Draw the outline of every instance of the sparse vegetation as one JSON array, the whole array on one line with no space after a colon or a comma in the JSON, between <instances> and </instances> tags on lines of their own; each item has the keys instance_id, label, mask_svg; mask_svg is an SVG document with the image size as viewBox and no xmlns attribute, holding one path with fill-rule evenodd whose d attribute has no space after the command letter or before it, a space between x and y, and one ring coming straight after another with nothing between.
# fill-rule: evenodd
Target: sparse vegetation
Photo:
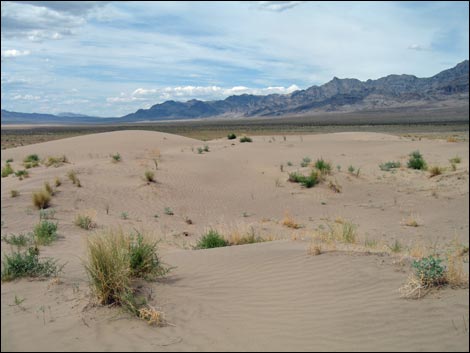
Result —
<instances>
[{"instance_id":1,"label":"sparse vegetation","mask_svg":"<svg viewBox=\"0 0 470 353\"><path fill-rule=\"evenodd\" d=\"M29 174L27 170L19 170L15 172L15 176L19 178L19 180L23 180L24 178L28 178L29 176Z\"/></svg>"},{"instance_id":2,"label":"sparse vegetation","mask_svg":"<svg viewBox=\"0 0 470 353\"><path fill-rule=\"evenodd\" d=\"M409 156L408 165L407 163L408 168L419 170L425 170L427 167L426 163L423 157L419 151L413 151Z\"/></svg>"},{"instance_id":3,"label":"sparse vegetation","mask_svg":"<svg viewBox=\"0 0 470 353\"><path fill-rule=\"evenodd\" d=\"M9 236L3 236L2 239L4 241L8 244L13 245L20 247L23 247L28 245L32 243L33 241L33 234L31 233L21 233L17 235L13 234Z\"/></svg>"},{"instance_id":4,"label":"sparse vegetation","mask_svg":"<svg viewBox=\"0 0 470 353\"><path fill-rule=\"evenodd\" d=\"M391 246L388 246L391 252L394 253L399 253L403 250L403 246L396 238L394 242Z\"/></svg>"},{"instance_id":5,"label":"sparse vegetation","mask_svg":"<svg viewBox=\"0 0 470 353\"><path fill-rule=\"evenodd\" d=\"M243 143L247 143L245 142L251 143L252 141L252 139L250 137L244 136L240 138L240 142Z\"/></svg>"},{"instance_id":6,"label":"sparse vegetation","mask_svg":"<svg viewBox=\"0 0 470 353\"><path fill-rule=\"evenodd\" d=\"M27 169L39 166L39 156L36 154L31 154L24 158L23 163L24 167Z\"/></svg>"},{"instance_id":7,"label":"sparse vegetation","mask_svg":"<svg viewBox=\"0 0 470 353\"><path fill-rule=\"evenodd\" d=\"M301 167L307 167L311 162L311 158L307 157L304 157L301 162L301 164L300 162Z\"/></svg>"},{"instance_id":8,"label":"sparse vegetation","mask_svg":"<svg viewBox=\"0 0 470 353\"><path fill-rule=\"evenodd\" d=\"M39 212L39 216L40 220L47 220L54 219L56 211L54 208L49 208L51 209L40 209Z\"/></svg>"},{"instance_id":9,"label":"sparse vegetation","mask_svg":"<svg viewBox=\"0 0 470 353\"><path fill-rule=\"evenodd\" d=\"M32 195L32 201L34 206L39 209L44 209L49 207L50 206L50 202L52 197L50 193L45 190L40 190L42 191L34 192Z\"/></svg>"},{"instance_id":10,"label":"sparse vegetation","mask_svg":"<svg viewBox=\"0 0 470 353\"><path fill-rule=\"evenodd\" d=\"M10 193L11 197L14 198L19 196L20 194L21 193L17 190L11 190Z\"/></svg>"},{"instance_id":11,"label":"sparse vegetation","mask_svg":"<svg viewBox=\"0 0 470 353\"><path fill-rule=\"evenodd\" d=\"M130 244L129 249L131 274L133 277L144 278L150 280L166 275L170 269L164 267L157 253L157 249L158 241L153 241L142 233L137 232L136 234L130 234Z\"/></svg>"},{"instance_id":12,"label":"sparse vegetation","mask_svg":"<svg viewBox=\"0 0 470 353\"><path fill-rule=\"evenodd\" d=\"M49 183L50 182L45 182L44 185L44 190L50 194L52 197L54 194L54 192L52 188Z\"/></svg>"},{"instance_id":13,"label":"sparse vegetation","mask_svg":"<svg viewBox=\"0 0 470 353\"><path fill-rule=\"evenodd\" d=\"M313 256L317 256L321 254L322 254L322 248L321 244L314 242L312 242L308 249L308 254Z\"/></svg>"},{"instance_id":14,"label":"sparse vegetation","mask_svg":"<svg viewBox=\"0 0 470 353\"><path fill-rule=\"evenodd\" d=\"M14 161L13 158L8 158L6 161L6 163L12 163Z\"/></svg>"},{"instance_id":15,"label":"sparse vegetation","mask_svg":"<svg viewBox=\"0 0 470 353\"><path fill-rule=\"evenodd\" d=\"M203 148L201 147L199 147L197 148L198 154L202 154L203 152Z\"/></svg>"},{"instance_id":16,"label":"sparse vegetation","mask_svg":"<svg viewBox=\"0 0 470 353\"><path fill-rule=\"evenodd\" d=\"M441 167L437 166L433 166L429 168L430 176L431 178L442 174L443 173L445 169Z\"/></svg>"},{"instance_id":17,"label":"sparse vegetation","mask_svg":"<svg viewBox=\"0 0 470 353\"><path fill-rule=\"evenodd\" d=\"M146 181L150 183L151 182L155 182L155 175L153 171L147 170L144 174Z\"/></svg>"},{"instance_id":18,"label":"sparse vegetation","mask_svg":"<svg viewBox=\"0 0 470 353\"><path fill-rule=\"evenodd\" d=\"M297 229L302 228L302 225L298 224L291 215L287 212L286 212L284 216L284 218L281 223L285 226L293 229Z\"/></svg>"},{"instance_id":19,"label":"sparse vegetation","mask_svg":"<svg viewBox=\"0 0 470 353\"><path fill-rule=\"evenodd\" d=\"M127 220L128 218L128 213L126 212L122 212L121 215L121 219Z\"/></svg>"},{"instance_id":20,"label":"sparse vegetation","mask_svg":"<svg viewBox=\"0 0 470 353\"><path fill-rule=\"evenodd\" d=\"M315 168L323 174L326 175L330 174L332 169L331 166L332 165L321 158L319 159L317 159L315 163Z\"/></svg>"},{"instance_id":21,"label":"sparse vegetation","mask_svg":"<svg viewBox=\"0 0 470 353\"><path fill-rule=\"evenodd\" d=\"M9 255L5 254L3 262L1 277L2 281L9 281L23 277L44 277L57 276L63 266L59 267L56 260L49 258L39 260L39 251L33 247L23 252L17 251Z\"/></svg>"},{"instance_id":22,"label":"sparse vegetation","mask_svg":"<svg viewBox=\"0 0 470 353\"><path fill-rule=\"evenodd\" d=\"M336 193L341 193L342 191L342 187L338 182L336 179L334 181L330 180L328 183L328 187Z\"/></svg>"},{"instance_id":23,"label":"sparse vegetation","mask_svg":"<svg viewBox=\"0 0 470 353\"><path fill-rule=\"evenodd\" d=\"M446 283L446 279L445 275L446 269L442 264L442 260L435 257L431 255L429 257L414 261L412 266L415 270L415 274L421 281L425 287L433 287L440 286Z\"/></svg>"},{"instance_id":24,"label":"sparse vegetation","mask_svg":"<svg viewBox=\"0 0 470 353\"><path fill-rule=\"evenodd\" d=\"M53 241L57 239L57 232L58 224L45 220L44 220L35 226L34 231L34 236L35 240L38 245L49 245Z\"/></svg>"},{"instance_id":25,"label":"sparse vegetation","mask_svg":"<svg viewBox=\"0 0 470 353\"><path fill-rule=\"evenodd\" d=\"M227 138L230 140L236 139L237 136L233 133L231 133L227 135Z\"/></svg>"},{"instance_id":26,"label":"sparse vegetation","mask_svg":"<svg viewBox=\"0 0 470 353\"><path fill-rule=\"evenodd\" d=\"M90 230L96 227L96 224L92 217L90 215L78 214L75 218L74 224L79 227L86 230Z\"/></svg>"},{"instance_id":27,"label":"sparse vegetation","mask_svg":"<svg viewBox=\"0 0 470 353\"><path fill-rule=\"evenodd\" d=\"M396 169L401 167L401 163L396 161L390 161L379 165L380 170L385 171L389 171L393 169Z\"/></svg>"},{"instance_id":28,"label":"sparse vegetation","mask_svg":"<svg viewBox=\"0 0 470 353\"><path fill-rule=\"evenodd\" d=\"M287 164L287 166L293 166L293 163L290 161L288 161Z\"/></svg>"},{"instance_id":29,"label":"sparse vegetation","mask_svg":"<svg viewBox=\"0 0 470 353\"><path fill-rule=\"evenodd\" d=\"M174 213L170 207L165 207L164 212L166 215L174 215Z\"/></svg>"},{"instance_id":30,"label":"sparse vegetation","mask_svg":"<svg viewBox=\"0 0 470 353\"><path fill-rule=\"evenodd\" d=\"M118 153L111 155L112 161L112 162L116 163L121 161L121 155Z\"/></svg>"},{"instance_id":31,"label":"sparse vegetation","mask_svg":"<svg viewBox=\"0 0 470 353\"><path fill-rule=\"evenodd\" d=\"M59 187L62 183L61 179L58 177L56 177L54 181L54 185L57 187Z\"/></svg>"},{"instance_id":32,"label":"sparse vegetation","mask_svg":"<svg viewBox=\"0 0 470 353\"><path fill-rule=\"evenodd\" d=\"M207 145L205 145L203 149L204 152L209 152L209 146Z\"/></svg>"},{"instance_id":33,"label":"sparse vegetation","mask_svg":"<svg viewBox=\"0 0 470 353\"><path fill-rule=\"evenodd\" d=\"M229 245L227 241L216 231L215 230L211 230L203 236L198 242L196 246L197 249L208 249L212 248L228 246Z\"/></svg>"},{"instance_id":34,"label":"sparse vegetation","mask_svg":"<svg viewBox=\"0 0 470 353\"><path fill-rule=\"evenodd\" d=\"M328 236L330 240L334 240L339 241L345 243L352 244L357 243L357 226L351 222L342 220L338 220L332 224L328 224L329 232Z\"/></svg>"},{"instance_id":35,"label":"sparse vegetation","mask_svg":"<svg viewBox=\"0 0 470 353\"><path fill-rule=\"evenodd\" d=\"M348 172L352 174L354 174L355 171L355 167L351 165L348 167Z\"/></svg>"},{"instance_id":36,"label":"sparse vegetation","mask_svg":"<svg viewBox=\"0 0 470 353\"><path fill-rule=\"evenodd\" d=\"M64 164L65 163L69 163L68 158L64 155L63 155L59 157L53 157L51 156L49 157L43 162L46 167L55 166L53 167L58 167Z\"/></svg>"},{"instance_id":37,"label":"sparse vegetation","mask_svg":"<svg viewBox=\"0 0 470 353\"><path fill-rule=\"evenodd\" d=\"M309 176L305 176L299 173L295 172L289 174L289 177L288 181L296 183L300 183L303 187L310 188L314 186L320 182L320 180L319 175L317 171L312 171Z\"/></svg>"},{"instance_id":38,"label":"sparse vegetation","mask_svg":"<svg viewBox=\"0 0 470 353\"><path fill-rule=\"evenodd\" d=\"M71 170L67 173L68 178L72 181L72 183L78 187L81 187L81 183L79 178L77 176L77 172L75 170Z\"/></svg>"},{"instance_id":39,"label":"sparse vegetation","mask_svg":"<svg viewBox=\"0 0 470 353\"><path fill-rule=\"evenodd\" d=\"M461 157L457 156L454 157L450 159L449 158L450 163L454 164L458 164L461 163Z\"/></svg>"},{"instance_id":40,"label":"sparse vegetation","mask_svg":"<svg viewBox=\"0 0 470 353\"><path fill-rule=\"evenodd\" d=\"M6 163L6 165L2 168L1 173L1 177L3 178L8 176L14 173L14 171L10 164L11 163Z\"/></svg>"}]
</instances>

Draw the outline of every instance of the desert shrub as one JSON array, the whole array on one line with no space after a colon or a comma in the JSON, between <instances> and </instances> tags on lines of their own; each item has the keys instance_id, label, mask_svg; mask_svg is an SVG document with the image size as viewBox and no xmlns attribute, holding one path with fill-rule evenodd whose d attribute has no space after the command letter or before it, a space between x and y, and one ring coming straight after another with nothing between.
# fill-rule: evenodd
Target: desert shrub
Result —
<instances>
[{"instance_id":1,"label":"desert shrub","mask_svg":"<svg viewBox=\"0 0 470 353\"><path fill-rule=\"evenodd\" d=\"M164 212L166 215L174 215L174 213L170 207L165 207Z\"/></svg>"},{"instance_id":2,"label":"desert shrub","mask_svg":"<svg viewBox=\"0 0 470 353\"><path fill-rule=\"evenodd\" d=\"M284 218L283 219L281 223L285 226L293 229L297 229L302 228L302 225L298 224L294 219L289 213L290 212L285 212Z\"/></svg>"},{"instance_id":3,"label":"desert shrub","mask_svg":"<svg viewBox=\"0 0 470 353\"><path fill-rule=\"evenodd\" d=\"M158 255L157 250L158 241L153 241L146 237L141 233L137 232L137 234L130 234L130 243L129 250L131 274L134 277L149 279L152 279L163 276L170 270L163 265Z\"/></svg>"},{"instance_id":4,"label":"desert shrub","mask_svg":"<svg viewBox=\"0 0 470 353\"><path fill-rule=\"evenodd\" d=\"M323 174L330 174L332 169L331 166L332 165L321 158L319 159L317 159L315 163L315 168L321 172Z\"/></svg>"},{"instance_id":5,"label":"desert shrub","mask_svg":"<svg viewBox=\"0 0 470 353\"><path fill-rule=\"evenodd\" d=\"M450 159L449 158L450 163L454 164L458 164L461 163L461 157L457 156L454 157Z\"/></svg>"},{"instance_id":6,"label":"desert shrub","mask_svg":"<svg viewBox=\"0 0 470 353\"><path fill-rule=\"evenodd\" d=\"M124 219L125 220L129 218L128 213L126 212L122 212L121 215L121 219Z\"/></svg>"},{"instance_id":7,"label":"desert shrub","mask_svg":"<svg viewBox=\"0 0 470 353\"><path fill-rule=\"evenodd\" d=\"M207 249L219 247L224 247L229 245L227 241L216 231L215 230L211 230L200 239L199 240L196 246L197 249Z\"/></svg>"},{"instance_id":8,"label":"desert shrub","mask_svg":"<svg viewBox=\"0 0 470 353\"><path fill-rule=\"evenodd\" d=\"M34 236L37 243L37 244L42 245L47 245L51 243L53 241L57 239L57 232L58 224L56 223L50 222L46 220L42 221L34 227Z\"/></svg>"},{"instance_id":9,"label":"desert shrub","mask_svg":"<svg viewBox=\"0 0 470 353\"><path fill-rule=\"evenodd\" d=\"M314 171L313 170L309 176L305 176L300 180L300 184L304 187L306 188L310 188L314 186L319 183L319 176L318 172Z\"/></svg>"},{"instance_id":10,"label":"desert shrub","mask_svg":"<svg viewBox=\"0 0 470 353\"><path fill-rule=\"evenodd\" d=\"M199 147L197 148L198 154L202 154L204 150L203 149L202 147Z\"/></svg>"},{"instance_id":11,"label":"desert shrub","mask_svg":"<svg viewBox=\"0 0 470 353\"><path fill-rule=\"evenodd\" d=\"M56 211L54 208L49 208L51 209L40 209L39 212L39 216L40 220L45 220L54 219Z\"/></svg>"},{"instance_id":12,"label":"desert shrub","mask_svg":"<svg viewBox=\"0 0 470 353\"><path fill-rule=\"evenodd\" d=\"M209 152L209 146L207 145L205 145L203 149L205 152Z\"/></svg>"},{"instance_id":13,"label":"desert shrub","mask_svg":"<svg viewBox=\"0 0 470 353\"><path fill-rule=\"evenodd\" d=\"M408 165L407 163L408 168L419 170L425 170L426 168L426 163L423 158L420 152L418 151L413 151L409 156Z\"/></svg>"},{"instance_id":14,"label":"desert shrub","mask_svg":"<svg viewBox=\"0 0 470 353\"><path fill-rule=\"evenodd\" d=\"M437 176L442 174L444 172L444 168L437 166L433 166L429 168L430 176L431 177Z\"/></svg>"},{"instance_id":15,"label":"desert shrub","mask_svg":"<svg viewBox=\"0 0 470 353\"><path fill-rule=\"evenodd\" d=\"M9 176L9 175L14 173L14 171L10 164L9 163L5 163L7 164L2 168L1 173L1 177L3 178Z\"/></svg>"},{"instance_id":16,"label":"desert shrub","mask_svg":"<svg viewBox=\"0 0 470 353\"><path fill-rule=\"evenodd\" d=\"M118 153L111 155L112 161L112 162L116 163L121 161L121 155Z\"/></svg>"},{"instance_id":17,"label":"desert shrub","mask_svg":"<svg viewBox=\"0 0 470 353\"><path fill-rule=\"evenodd\" d=\"M380 170L385 171L389 171L392 169L400 168L402 163L394 161L390 161L379 165Z\"/></svg>"},{"instance_id":18,"label":"desert shrub","mask_svg":"<svg viewBox=\"0 0 470 353\"><path fill-rule=\"evenodd\" d=\"M293 166L293 163L290 161L288 161L287 164L287 166Z\"/></svg>"},{"instance_id":19,"label":"desert shrub","mask_svg":"<svg viewBox=\"0 0 470 353\"><path fill-rule=\"evenodd\" d=\"M20 193L18 190L11 190L10 193L12 198L17 197L21 194Z\"/></svg>"},{"instance_id":20,"label":"desert shrub","mask_svg":"<svg viewBox=\"0 0 470 353\"><path fill-rule=\"evenodd\" d=\"M357 226L351 222L341 220L341 222L336 222L332 224L328 224L329 231L328 234L329 239L345 243L352 244L357 243Z\"/></svg>"},{"instance_id":21,"label":"desert shrub","mask_svg":"<svg viewBox=\"0 0 470 353\"><path fill-rule=\"evenodd\" d=\"M8 158L6 161L6 163L12 163L14 161L13 158Z\"/></svg>"},{"instance_id":22,"label":"desert shrub","mask_svg":"<svg viewBox=\"0 0 470 353\"><path fill-rule=\"evenodd\" d=\"M57 266L57 261L50 258L39 260L39 251L35 248L30 248L24 252L16 251L9 255L6 253L2 265L3 268L1 274L2 281L9 281L23 277L44 277L57 276L62 267Z\"/></svg>"},{"instance_id":23,"label":"desert shrub","mask_svg":"<svg viewBox=\"0 0 470 353\"><path fill-rule=\"evenodd\" d=\"M20 247L23 247L28 245L32 243L33 241L33 234L31 233L21 233L17 235L13 234L9 236L3 236L2 239L4 241L8 244L13 245Z\"/></svg>"},{"instance_id":24,"label":"desert shrub","mask_svg":"<svg viewBox=\"0 0 470 353\"><path fill-rule=\"evenodd\" d=\"M69 179L70 180L71 180L73 184L77 184L79 181L78 177L77 176L77 172L74 170L70 170L69 172L68 170L67 176Z\"/></svg>"},{"instance_id":25,"label":"desert shrub","mask_svg":"<svg viewBox=\"0 0 470 353\"><path fill-rule=\"evenodd\" d=\"M391 252L396 253L400 253L403 249L403 245L396 239L392 245L390 246L388 246Z\"/></svg>"},{"instance_id":26,"label":"desert shrub","mask_svg":"<svg viewBox=\"0 0 470 353\"><path fill-rule=\"evenodd\" d=\"M154 175L155 175L154 172L148 170L144 172L145 179L149 182L155 182Z\"/></svg>"},{"instance_id":27,"label":"desert shrub","mask_svg":"<svg viewBox=\"0 0 470 353\"><path fill-rule=\"evenodd\" d=\"M352 174L355 172L355 167L351 165L348 167L348 172Z\"/></svg>"},{"instance_id":28,"label":"desert shrub","mask_svg":"<svg viewBox=\"0 0 470 353\"><path fill-rule=\"evenodd\" d=\"M23 178L28 178L29 176L29 174L27 170L19 170L15 172L15 176L19 178L19 180L23 180Z\"/></svg>"},{"instance_id":29,"label":"desert shrub","mask_svg":"<svg viewBox=\"0 0 470 353\"><path fill-rule=\"evenodd\" d=\"M50 184L48 183L50 182L45 182L44 185L44 190L49 193L49 194L53 196L54 194L54 192Z\"/></svg>"},{"instance_id":30,"label":"desert shrub","mask_svg":"<svg viewBox=\"0 0 470 353\"><path fill-rule=\"evenodd\" d=\"M23 163L24 167L27 169L39 166L39 156L36 154L31 154L24 158Z\"/></svg>"},{"instance_id":31,"label":"desert shrub","mask_svg":"<svg viewBox=\"0 0 470 353\"><path fill-rule=\"evenodd\" d=\"M86 230L90 230L97 226L93 219L90 215L86 215L78 214L75 218L74 224L79 227Z\"/></svg>"},{"instance_id":32,"label":"desert shrub","mask_svg":"<svg viewBox=\"0 0 470 353\"><path fill-rule=\"evenodd\" d=\"M50 193L49 193L45 190L40 190L42 191L35 192L33 193L32 198L33 205L39 209L44 209L48 207L49 207L50 203L52 197Z\"/></svg>"},{"instance_id":33,"label":"desert shrub","mask_svg":"<svg viewBox=\"0 0 470 353\"><path fill-rule=\"evenodd\" d=\"M68 158L64 155L63 155L59 157L53 157L51 156L49 157L44 161L43 162L46 167L55 166L53 167L58 167L64 164L65 163L69 163Z\"/></svg>"},{"instance_id":34,"label":"desert shrub","mask_svg":"<svg viewBox=\"0 0 470 353\"><path fill-rule=\"evenodd\" d=\"M230 140L236 139L237 136L233 133L231 133L227 135L227 138Z\"/></svg>"},{"instance_id":35,"label":"desert shrub","mask_svg":"<svg viewBox=\"0 0 470 353\"><path fill-rule=\"evenodd\" d=\"M58 177L56 177L54 181L54 185L57 187L59 187L62 183L61 179Z\"/></svg>"},{"instance_id":36,"label":"desert shrub","mask_svg":"<svg viewBox=\"0 0 470 353\"><path fill-rule=\"evenodd\" d=\"M311 163L311 159L308 157L304 157L301 162L301 164L300 162L301 167L306 167Z\"/></svg>"},{"instance_id":37,"label":"desert shrub","mask_svg":"<svg viewBox=\"0 0 470 353\"><path fill-rule=\"evenodd\" d=\"M342 187L336 179L334 181L330 180L328 184L328 187L336 193L341 193L342 191Z\"/></svg>"},{"instance_id":38,"label":"desert shrub","mask_svg":"<svg viewBox=\"0 0 470 353\"><path fill-rule=\"evenodd\" d=\"M288 181L296 183L300 183L300 182L304 177L303 175L297 172L293 172L288 174L290 175L289 176Z\"/></svg>"},{"instance_id":39,"label":"desert shrub","mask_svg":"<svg viewBox=\"0 0 470 353\"><path fill-rule=\"evenodd\" d=\"M425 287L431 287L440 286L446 283L446 276L445 278L446 271L445 267L441 264L442 260L430 255L429 257L418 260L413 261L412 267L414 268L415 274L421 281Z\"/></svg>"},{"instance_id":40,"label":"desert shrub","mask_svg":"<svg viewBox=\"0 0 470 353\"><path fill-rule=\"evenodd\" d=\"M244 136L240 138L240 142L243 143L249 142L250 144L252 141L252 139L250 137Z\"/></svg>"}]
</instances>

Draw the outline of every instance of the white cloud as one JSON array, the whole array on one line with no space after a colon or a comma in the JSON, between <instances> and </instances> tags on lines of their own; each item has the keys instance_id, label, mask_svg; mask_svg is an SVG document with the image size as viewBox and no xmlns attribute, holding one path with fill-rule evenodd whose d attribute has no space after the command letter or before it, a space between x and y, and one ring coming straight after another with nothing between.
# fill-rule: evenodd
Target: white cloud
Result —
<instances>
[{"instance_id":1,"label":"white cloud","mask_svg":"<svg viewBox=\"0 0 470 353\"><path fill-rule=\"evenodd\" d=\"M280 12L297 6L305 2L306 1L256 1L257 4L259 9L264 10Z\"/></svg>"},{"instance_id":2,"label":"white cloud","mask_svg":"<svg viewBox=\"0 0 470 353\"><path fill-rule=\"evenodd\" d=\"M35 101L40 100L41 98L40 96L36 96L28 94L24 94L26 95L16 95L11 98L13 100L18 100Z\"/></svg>"},{"instance_id":3,"label":"white cloud","mask_svg":"<svg viewBox=\"0 0 470 353\"><path fill-rule=\"evenodd\" d=\"M12 58L17 57L30 55L30 51L28 50L22 50L24 51L14 49L11 49L7 50L1 51L1 57L4 58Z\"/></svg>"},{"instance_id":4,"label":"white cloud","mask_svg":"<svg viewBox=\"0 0 470 353\"><path fill-rule=\"evenodd\" d=\"M424 51L429 49L419 44L412 44L410 45L409 45L407 49L411 50L420 51Z\"/></svg>"},{"instance_id":5,"label":"white cloud","mask_svg":"<svg viewBox=\"0 0 470 353\"><path fill-rule=\"evenodd\" d=\"M126 103L139 101L144 102L150 102L154 104L169 100L173 100L184 101L193 99L208 100L215 100L224 99L229 96L233 95L250 94L256 95L279 94L288 94L300 89L296 84L287 87L280 86L261 88L251 88L243 86L236 86L229 88L225 88L217 86L183 86L156 88L147 89L145 88L138 88L129 94L122 92L118 97L110 97L105 100L109 103Z\"/></svg>"}]
</instances>

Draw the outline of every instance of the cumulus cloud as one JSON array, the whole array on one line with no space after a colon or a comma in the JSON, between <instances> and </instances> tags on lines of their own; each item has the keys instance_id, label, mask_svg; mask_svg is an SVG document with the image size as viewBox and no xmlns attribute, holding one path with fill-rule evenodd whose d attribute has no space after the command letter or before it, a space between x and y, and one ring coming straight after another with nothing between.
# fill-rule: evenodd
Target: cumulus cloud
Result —
<instances>
[{"instance_id":1,"label":"cumulus cloud","mask_svg":"<svg viewBox=\"0 0 470 353\"><path fill-rule=\"evenodd\" d=\"M13 49L8 49L10 50L5 50L1 51L1 57L4 58L12 58L17 57L30 55L30 51L28 50L22 50L24 51Z\"/></svg>"},{"instance_id":2,"label":"cumulus cloud","mask_svg":"<svg viewBox=\"0 0 470 353\"><path fill-rule=\"evenodd\" d=\"M147 89L145 88L138 88L129 94L122 92L118 97L110 97L106 99L108 103L126 103L139 101L143 102L150 102L159 103L168 100L175 100L182 101L194 99L209 100L214 100L223 99L232 95L251 94L256 95L279 94L288 94L300 89L297 85L292 85L288 87L278 86L262 88L251 88L243 86L236 86L229 88L225 88L217 86L183 86L156 88Z\"/></svg>"},{"instance_id":3,"label":"cumulus cloud","mask_svg":"<svg viewBox=\"0 0 470 353\"><path fill-rule=\"evenodd\" d=\"M32 101L36 101L41 99L41 97L39 96L32 95L28 94L22 95L18 94L20 95L15 95L10 99L15 100L19 100Z\"/></svg>"},{"instance_id":4,"label":"cumulus cloud","mask_svg":"<svg viewBox=\"0 0 470 353\"><path fill-rule=\"evenodd\" d=\"M422 51L427 50L427 48L421 45L417 44L413 44L409 45L407 49L412 50L418 51Z\"/></svg>"},{"instance_id":5,"label":"cumulus cloud","mask_svg":"<svg viewBox=\"0 0 470 353\"><path fill-rule=\"evenodd\" d=\"M290 9L299 5L305 2L306 1L256 1L258 9L272 11L281 12Z\"/></svg>"}]
</instances>

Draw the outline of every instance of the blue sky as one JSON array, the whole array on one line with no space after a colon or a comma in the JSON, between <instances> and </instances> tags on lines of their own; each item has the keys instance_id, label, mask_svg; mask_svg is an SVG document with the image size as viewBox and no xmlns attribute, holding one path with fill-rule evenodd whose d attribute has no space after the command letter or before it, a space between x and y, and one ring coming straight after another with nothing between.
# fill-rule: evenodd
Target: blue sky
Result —
<instances>
[{"instance_id":1,"label":"blue sky","mask_svg":"<svg viewBox=\"0 0 470 353\"><path fill-rule=\"evenodd\" d=\"M251 93L256 94L284 93L326 83L335 76L342 78L374 79L390 74L413 74L419 77L428 77L469 58L469 6L466 2L331 2L285 1L208 2L2 1L1 6L1 109L25 112L57 113L70 112L101 116L121 116L166 100L221 99L233 94Z\"/></svg>"}]
</instances>

